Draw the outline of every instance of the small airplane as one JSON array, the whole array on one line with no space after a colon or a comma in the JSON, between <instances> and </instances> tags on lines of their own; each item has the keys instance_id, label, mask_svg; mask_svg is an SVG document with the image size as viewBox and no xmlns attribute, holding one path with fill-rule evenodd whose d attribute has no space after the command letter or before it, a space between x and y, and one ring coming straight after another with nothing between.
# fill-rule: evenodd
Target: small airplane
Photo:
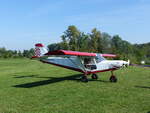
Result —
<instances>
[{"instance_id":1,"label":"small airplane","mask_svg":"<svg viewBox=\"0 0 150 113\"><path fill-rule=\"evenodd\" d=\"M109 80L111 81L109 82L117 82L117 78L113 73L114 70L117 70L121 68L122 67L128 66L130 63L130 61L116 60L107 60L103 57L109 57L113 58L117 56L118 55L110 54L102 54L96 53L80 52L74 51L62 50L52 51L48 52L46 48L44 48L44 45L40 43L36 44L35 45L35 56L31 57L37 59L42 62L45 63L50 64L61 67L69 69L83 73L82 78L81 76L81 81L86 82L88 82L87 74L88 75L92 74L92 79L98 79L98 77L96 73L100 72L111 71L111 76Z\"/></svg>"}]
</instances>

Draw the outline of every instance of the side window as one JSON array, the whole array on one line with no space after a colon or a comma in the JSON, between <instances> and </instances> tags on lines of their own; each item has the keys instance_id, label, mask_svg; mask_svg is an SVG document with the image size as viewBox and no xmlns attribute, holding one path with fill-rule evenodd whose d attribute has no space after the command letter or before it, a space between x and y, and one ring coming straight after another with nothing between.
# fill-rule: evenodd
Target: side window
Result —
<instances>
[{"instance_id":1,"label":"side window","mask_svg":"<svg viewBox=\"0 0 150 113\"><path fill-rule=\"evenodd\" d=\"M106 59L99 54L97 54L96 59L97 64L98 63Z\"/></svg>"},{"instance_id":2,"label":"side window","mask_svg":"<svg viewBox=\"0 0 150 113\"><path fill-rule=\"evenodd\" d=\"M85 68L90 69L88 70L92 70L97 69L96 65L94 61L94 58L92 57L88 57L84 58L84 64Z\"/></svg>"},{"instance_id":3,"label":"side window","mask_svg":"<svg viewBox=\"0 0 150 113\"><path fill-rule=\"evenodd\" d=\"M87 58L84 58L84 64L90 64L91 63L91 59Z\"/></svg>"}]
</instances>

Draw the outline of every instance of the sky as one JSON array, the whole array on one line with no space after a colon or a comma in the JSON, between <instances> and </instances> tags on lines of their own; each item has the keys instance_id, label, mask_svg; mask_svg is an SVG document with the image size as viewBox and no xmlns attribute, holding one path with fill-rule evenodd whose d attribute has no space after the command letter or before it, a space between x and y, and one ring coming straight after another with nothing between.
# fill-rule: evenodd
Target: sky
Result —
<instances>
[{"instance_id":1,"label":"sky","mask_svg":"<svg viewBox=\"0 0 150 113\"><path fill-rule=\"evenodd\" d=\"M61 41L60 37L69 25L75 25L81 31L88 33L95 27L102 32L106 32L113 36L117 34L124 40L128 41L133 44L136 43L145 43L150 42L150 0L0 0L0 47L5 47L6 49L17 50L21 50L33 48L35 43L42 43L46 45L53 43L56 43Z\"/></svg>"}]
</instances>

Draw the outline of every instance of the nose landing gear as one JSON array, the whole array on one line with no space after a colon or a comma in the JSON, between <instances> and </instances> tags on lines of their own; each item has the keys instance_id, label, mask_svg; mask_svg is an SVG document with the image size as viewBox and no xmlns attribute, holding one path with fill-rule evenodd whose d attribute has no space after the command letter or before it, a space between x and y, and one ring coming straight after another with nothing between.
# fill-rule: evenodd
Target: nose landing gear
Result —
<instances>
[{"instance_id":1,"label":"nose landing gear","mask_svg":"<svg viewBox=\"0 0 150 113\"><path fill-rule=\"evenodd\" d=\"M113 73L113 71L111 71L111 76L109 80L111 81L109 82L117 82L117 78Z\"/></svg>"}]
</instances>

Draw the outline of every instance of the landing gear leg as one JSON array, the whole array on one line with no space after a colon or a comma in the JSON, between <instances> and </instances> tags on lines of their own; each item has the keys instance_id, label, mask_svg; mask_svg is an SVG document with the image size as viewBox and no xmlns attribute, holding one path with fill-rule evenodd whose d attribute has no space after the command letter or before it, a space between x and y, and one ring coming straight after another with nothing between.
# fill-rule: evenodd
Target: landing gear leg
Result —
<instances>
[{"instance_id":1,"label":"landing gear leg","mask_svg":"<svg viewBox=\"0 0 150 113\"><path fill-rule=\"evenodd\" d=\"M117 78L113 73L113 71L111 71L111 76L109 80L111 81L109 82L117 82Z\"/></svg>"},{"instance_id":2,"label":"landing gear leg","mask_svg":"<svg viewBox=\"0 0 150 113\"><path fill-rule=\"evenodd\" d=\"M82 76L81 79L82 82L88 82L88 79L86 74Z\"/></svg>"}]
</instances>

